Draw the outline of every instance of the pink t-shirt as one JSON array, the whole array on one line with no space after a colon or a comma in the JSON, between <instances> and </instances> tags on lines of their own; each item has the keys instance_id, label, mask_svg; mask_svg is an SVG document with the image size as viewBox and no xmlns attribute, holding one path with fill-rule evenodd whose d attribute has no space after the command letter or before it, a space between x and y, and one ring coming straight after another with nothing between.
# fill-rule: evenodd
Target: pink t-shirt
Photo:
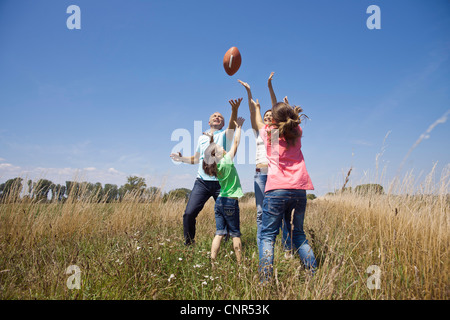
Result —
<instances>
[{"instance_id":1,"label":"pink t-shirt","mask_svg":"<svg viewBox=\"0 0 450 320\"><path fill-rule=\"evenodd\" d=\"M275 190L276 189L291 189L314 190L312 182L306 168L303 155L301 149L301 138L300 136L294 144L288 147L286 141L283 137L279 139L278 136L278 129L269 130L267 125L259 131L266 147L268 163L268 174L265 191ZM303 130L298 126L301 134Z\"/></svg>"}]
</instances>

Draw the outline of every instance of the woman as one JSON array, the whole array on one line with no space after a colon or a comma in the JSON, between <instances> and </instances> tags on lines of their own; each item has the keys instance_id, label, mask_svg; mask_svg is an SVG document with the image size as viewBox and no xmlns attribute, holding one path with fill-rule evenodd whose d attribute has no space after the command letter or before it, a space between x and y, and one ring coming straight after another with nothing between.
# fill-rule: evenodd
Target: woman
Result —
<instances>
[{"instance_id":1,"label":"woman","mask_svg":"<svg viewBox=\"0 0 450 320\"><path fill-rule=\"evenodd\" d=\"M259 104L256 106L252 106L251 102L252 98L251 90L249 84L242 81L238 80L245 88L247 90L250 113L251 113L251 122L253 130L255 134L256 142L256 155L255 159L256 167L254 178L254 186L257 215L256 219L257 223L257 246L259 249L260 243L260 239L262 220L262 209L268 170L268 162L264 142L261 137L253 113L257 113L260 118L260 108ZM284 249L286 252L285 256L288 257L287 252L291 252L291 240L289 236L288 230L282 223L283 235L283 241ZM274 72L269 75L268 84L272 105L277 103L276 97L272 85L272 80ZM263 114L263 122L266 126L272 124L272 110L270 109Z\"/></svg>"},{"instance_id":2,"label":"woman","mask_svg":"<svg viewBox=\"0 0 450 320\"><path fill-rule=\"evenodd\" d=\"M291 107L285 98L285 102L280 102L272 107L272 124L266 125L256 112L251 114L266 147L268 162L268 173L263 204L262 224L260 237L259 256L260 260L259 267L263 281L268 280L272 273L273 265L274 244L283 220L290 231L293 246L306 268L313 272L316 268L316 261L312 250L308 243L303 227L304 218L306 207L306 190L313 190L314 188L306 168L301 148L301 142L302 130L300 126L300 112L303 110L299 107ZM252 99L251 104L256 111L259 107L259 102Z\"/></svg>"}]
</instances>

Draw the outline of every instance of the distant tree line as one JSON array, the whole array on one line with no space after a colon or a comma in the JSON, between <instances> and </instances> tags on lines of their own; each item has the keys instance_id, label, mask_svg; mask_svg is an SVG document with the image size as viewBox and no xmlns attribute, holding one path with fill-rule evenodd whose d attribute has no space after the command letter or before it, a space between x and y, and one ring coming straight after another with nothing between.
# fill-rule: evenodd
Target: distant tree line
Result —
<instances>
[{"instance_id":1,"label":"distant tree line","mask_svg":"<svg viewBox=\"0 0 450 320\"><path fill-rule=\"evenodd\" d=\"M359 185L352 189L352 187L345 187L341 189L334 192L335 193L331 192L327 193L327 195L333 195L345 193L355 193L361 195L371 195L376 194L380 195L384 194L384 189L382 188L384 187L379 184L362 184L364 185Z\"/></svg>"},{"instance_id":2,"label":"distant tree line","mask_svg":"<svg viewBox=\"0 0 450 320\"><path fill-rule=\"evenodd\" d=\"M35 182L31 180L25 181L19 177L7 180L5 183L0 184L0 201L5 202L28 201L51 202L63 202L69 199L80 200L91 202L110 202L123 201L129 199L144 202L159 200L165 201L172 200L187 200L191 191L190 189L182 188L175 189L165 193L159 188L155 187L148 187L144 178L136 176L128 176L125 184L119 187L115 184L107 184L103 185L99 182L95 183L86 182L66 181L64 185L54 183L46 179L40 179Z\"/></svg>"},{"instance_id":3,"label":"distant tree line","mask_svg":"<svg viewBox=\"0 0 450 320\"><path fill-rule=\"evenodd\" d=\"M19 177L7 180L5 183L0 184L0 202L6 202L26 201L47 202L63 202L69 199L91 202L114 202L128 200L147 202L158 200L165 201L182 200L187 201L189 197L191 190L186 188L178 188L165 193L159 188L150 186L148 188L144 178L136 176L128 176L125 184L119 187L115 184L107 184L103 185L99 182L95 183L86 182L66 181L64 185L54 183L46 179L40 179L35 182L31 180L25 181ZM246 192L240 201L245 201L255 197L254 192ZM312 200L317 197L313 194L307 194L308 199Z\"/></svg>"}]
</instances>

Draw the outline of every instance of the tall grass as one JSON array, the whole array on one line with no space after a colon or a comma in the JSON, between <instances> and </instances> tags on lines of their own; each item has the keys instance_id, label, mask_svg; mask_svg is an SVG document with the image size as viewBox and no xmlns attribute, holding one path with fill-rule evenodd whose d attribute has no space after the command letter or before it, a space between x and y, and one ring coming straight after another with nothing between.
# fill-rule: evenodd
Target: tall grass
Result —
<instances>
[{"instance_id":1,"label":"tall grass","mask_svg":"<svg viewBox=\"0 0 450 320\"><path fill-rule=\"evenodd\" d=\"M256 245L256 211L254 199L240 203L243 261L240 265L236 264L231 241L222 244L215 267L210 264L210 249L215 230L213 209L214 201L209 200L197 219L196 246L183 246L182 216L186 203L182 201L163 201L159 198L144 204L131 194L121 202L109 203L92 203L83 197L69 198L66 202L40 203L11 199L0 204L0 299L281 299L449 299L448 258L449 236L449 176L447 170L436 183L431 177L422 191L408 194L409 176L402 181L394 181L389 193L384 195L363 195L350 192L343 192L308 202L305 224L306 232L319 263L318 272L311 278L303 268L298 258L286 258L280 244L276 244L273 281L267 285L260 285L258 273L258 253ZM81 271L81 289L68 289L66 269L75 264ZM369 266L378 266L380 285L376 290L368 284L373 276L367 273Z\"/></svg>"}]
</instances>

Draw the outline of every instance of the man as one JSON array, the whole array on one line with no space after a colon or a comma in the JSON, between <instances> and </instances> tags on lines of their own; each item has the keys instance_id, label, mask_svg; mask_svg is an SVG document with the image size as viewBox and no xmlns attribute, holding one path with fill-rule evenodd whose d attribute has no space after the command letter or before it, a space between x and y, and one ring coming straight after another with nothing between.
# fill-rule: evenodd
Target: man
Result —
<instances>
[{"instance_id":1,"label":"man","mask_svg":"<svg viewBox=\"0 0 450 320\"><path fill-rule=\"evenodd\" d=\"M169 155L174 161L199 165L198 170L197 177L190 195L183 217L183 225L185 241L185 245L189 245L194 243L196 224L196 218L208 200L211 196L216 200L220 192L220 185L217 178L206 174L202 167L205 149L210 145L210 137L203 135L199 137L195 154L189 157L182 156L180 152ZM224 117L218 112L213 113L210 117L208 123L210 127L209 132L213 134L214 142L228 151L233 137L238 111L242 98L236 100L230 100L229 102L232 108L232 112L228 127L227 129L223 129L224 125Z\"/></svg>"}]
</instances>

